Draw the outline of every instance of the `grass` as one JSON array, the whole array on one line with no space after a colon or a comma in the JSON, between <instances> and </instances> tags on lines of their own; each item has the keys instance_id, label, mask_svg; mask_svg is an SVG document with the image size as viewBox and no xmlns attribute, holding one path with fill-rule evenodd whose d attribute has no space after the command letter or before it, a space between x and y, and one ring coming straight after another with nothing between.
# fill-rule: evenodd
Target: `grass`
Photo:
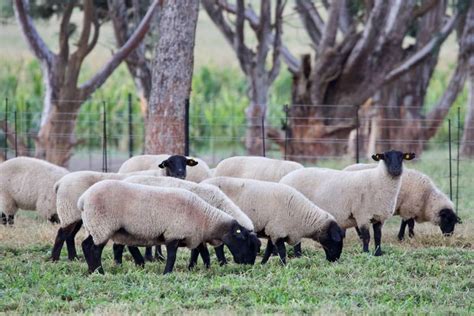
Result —
<instances>
[{"instance_id":1,"label":"grass","mask_svg":"<svg viewBox=\"0 0 474 316\"><path fill-rule=\"evenodd\" d=\"M415 225L416 237L400 243L396 238L400 218L394 218L386 223L383 233L384 256L378 257L361 253L361 247L353 230L348 231L343 254L339 263L332 264L326 261L322 249L315 243L307 240L303 242L304 258L290 259L286 267L281 266L275 257L267 265L243 266L232 264L222 267L216 265L214 255L212 269L206 270L200 265L195 271L187 271L188 250L179 250L174 274L163 276L164 263L148 263L144 269L135 268L128 253L122 267L113 265L111 246L105 248L103 261L106 274L87 276L85 261L67 262L65 250L61 262L54 263L47 261L57 227L43 221L33 212L20 211L14 227L0 227L0 313L65 313L110 314L135 313L205 314L276 313L338 313L469 314L474 314L474 219L473 204L468 198L474 192L470 180L474 174L474 162L463 161L460 182L464 192L460 201L460 215L464 222L456 228L455 235L449 238L442 237L438 228L428 223ZM415 166L431 175L441 188L446 188L445 160L438 159L442 152L426 152ZM79 232L78 242L84 238L84 232Z\"/></svg>"}]
</instances>

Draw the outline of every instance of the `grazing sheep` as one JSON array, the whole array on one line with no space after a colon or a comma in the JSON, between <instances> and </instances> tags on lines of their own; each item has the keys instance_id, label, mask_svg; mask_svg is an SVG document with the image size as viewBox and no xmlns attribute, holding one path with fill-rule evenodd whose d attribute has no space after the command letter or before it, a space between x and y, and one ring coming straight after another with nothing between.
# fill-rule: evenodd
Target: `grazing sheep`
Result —
<instances>
[{"instance_id":1,"label":"grazing sheep","mask_svg":"<svg viewBox=\"0 0 474 316\"><path fill-rule=\"evenodd\" d=\"M2 216L3 224L13 224L15 215L19 208L26 210L35 210L44 218L52 222L58 222L55 194L53 189L54 183L68 173L66 169L42 160L26 157L19 157L5 161L0 164L0 213L4 213Z\"/></svg>"},{"instance_id":2,"label":"grazing sheep","mask_svg":"<svg viewBox=\"0 0 474 316\"><path fill-rule=\"evenodd\" d=\"M164 169L162 176L169 176L196 182L200 182L205 179L211 177L210 170L207 164L203 160L196 158L188 158L184 156L176 155L173 156L163 154L159 155L144 155L132 157L123 163L118 172L121 173L126 173L147 170L157 170ZM187 170L186 166L193 167L192 169Z\"/></svg>"},{"instance_id":3,"label":"grazing sheep","mask_svg":"<svg viewBox=\"0 0 474 316\"><path fill-rule=\"evenodd\" d=\"M356 227L360 230L364 252L368 252L370 237L369 226L372 222L374 231L375 251L374 255L379 256L383 254L380 246L383 222L394 214L397 199L401 184L401 177L403 169L403 160L412 160L416 155L391 150L382 154L372 155L373 159L379 162L376 168L356 172L317 168L307 168L294 171L283 178L280 182L294 187L316 204L332 214L343 228Z\"/></svg>"},{"instance_id":4,"label":"grazing sheep","mask_svg":"<svg viewBox=\"0 0 474 316\"><path fill-rule=\"evenodd\" d=\"M216 245L223 243L230 249L236 263L245 264L254 264L257 253L259 239L229 215L215 208L193 193L184 189L174 188L155 187L111 180L105 180L92 186L81 197L78 202L78 208L82 210L82 217L84 225L90 236L81 244L91 273L99 267L99 272L104 273L101 264L101 254L103 248L110 238L118 243L133 246L151 246L157 244L165 244L167 249L167 259L164 274L172 272L176 257L177 247L184 246L193 249L206 242ZM138 265L144 263L135 261Z\"/></svg>"},{"instance_id":5,"label":"grazing sheep","mask_svg":"<svg viewBox=\"0 0 474 316\"><path fill-rule=\"evenodd\" d=\"M252 232L254 229L253 223L247 215L241 211L239 207L232 202L223 192L213 185L203 184L199 184L192 182L175 178L169 177L137 176L133 176L123 180L124 182L163 187L170 187L181 188L192 192L196 194L206 202L220 210L232 216L237 222L248 230ZM224 255L223 245L216 247L216 254L221 265L226 264L226 259ZM114 245L114 255L116 263L120 263L122 254L123 246ZM204 254L203 259L205 259L205 265L209 268L210 263L208 255ZM194 267L197 261L191 261L189 267L190 268ZM196 260L197 256L193 259Z\"/></svg>"},{"instance_id":6,"label":"grazing sheep","mask_svg":"<svg viewBox=\"0 0 474 316\"><path fill-rule=\"evenodd\" d=\"M302 238L310 238L321 243L326 254L327 260L332 261L338 260L342 251L344 234L343 230L338 225L334 217L314 204L300 193L289 186L278 183L248 179L225 177L218 177L204 180L203 183L215 185L220 189L250 217L254 225L257 235L269 238L262 263L266 263L273 251L275 245L282 263L286 264L286 256L285 241L291 245L298 244Z\"/></svg>"},{"instance_id":7,"label":"grazing sheep","mask_svg":"<svg viewBox=\"0 0 474 316\"><path fill-rule=\"evenodd\" d=\"M57 207L57 211L60 221L61 226L58 230L51 256L51 260L55 261L59 260L60 255L64 242L66 242L69 260L73 260L77 258L77 254L74 241L76 236L82 225L81 212L77 207L77 202L80 196L92 185L100 181L108 179L121 180L134 175L141 175L160 176L162 171L154 170L145 171L126 174L110 173L105 173L90 171L81 171L69 173L54 184L54 189Z\"/></svg>"},{"instance_id":8,"label":"grazing sheep","mask_svg":"<svg viewBox=\"0 0 474 316\"><path fill-rule=\"evenodd\" d=\"M434 183L428 176L414 169L405 168L402 177L402 183L395 210L395 215L399 215L402 219L400 229L398 236L399 240L404 240L406 226L408 225L410 238L414 236L414 227L415 221L419 223L430 222L439 226L444 235L452 235L456 224L460 223L460 219L454 211L454 204ZM354 164L342 170L355 171L375 168L377 164Z\"/></svg>"},{"instance_id":9,"label":"grazing sheep","mask_svg":"<svg viewBox=\"0 0 474 316\"><path fill-rule=\"evenodd\" d=\"M303 165L293 161L289 161L253 156L237 156L229 158L223 160L216 166L214 174L215 177L223 176L241 178L245 178L264 181L277 182L284 176L292 171L304 168Z\"/></svg>"}]
</instances>

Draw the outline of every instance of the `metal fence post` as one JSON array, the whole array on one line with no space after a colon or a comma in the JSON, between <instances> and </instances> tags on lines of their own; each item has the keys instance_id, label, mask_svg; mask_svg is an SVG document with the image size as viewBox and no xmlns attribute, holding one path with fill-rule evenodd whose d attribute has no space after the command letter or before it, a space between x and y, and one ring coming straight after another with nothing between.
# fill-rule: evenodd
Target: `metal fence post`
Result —
<instances>
[{"instance_id":1,"label":"metal fence post","mask_svg":"<svg viewBox=\"0 0 474 316\"><path fill-rule=\"evenodd\" d=\"M287 104L286 103L283 107L283 110L285 114L284 129L285 134L284 151L284 160L287 160L288 141L288 131L289 133L288 118L289 108Z\"/></svg>"},{"instance_id":2,"label":"metal fence post","mask_svg":"<svg viewBox=\"0 0 474 316\"><path fill-rule=\"evenodd\" d=\"M107 172L108 171L107 160L107 128L106 109L106 103L104 100L103 105L103 139L102 143L103 147L103 159L102 170L103 172Z\"/></svg>"},{"instance_id":3,"label":"metal fence post","mask_svg":"<svg viewBox=\"0 0 474 316\"><path fill-rule=\"evenodd\" d=\"M359 130L360 126L359 117L359 112L358 114L359 107L357 104L355 107L356 129L356 163L358 163L360 162L359 151L360 153L359 142Z\"/></svg>"},{"instance_id":4,"label":"metal fence post","mask_svg":"<svg viewBox=\"0 0 474 316\"><path fill-rule=\"evenodd\" d=\"M457 157L456 164L457 162L456 169L456 206L455 211L457 215L458 210L459 194L459 180L460 172L459 174L460 160L460 138L461 132L460 134L461 126L460 107L458 107L457 110Z\"/></svg>"},{"instance_id":5,"label":"metal fence post","mask_svg":"<svg viewBox=\"0 0 474 316\"><path fill-rule=\"evenodd\" d=\"M266 157L265 139L265 115L263 114L261 118L261 124L262 142L262 153L263 157Z\"/></svg>"},{"instance_id":6,"label":"metal fence post","mask_svg":"<svg viewBox=\"0 0 474 316\"><path fill-rule=\"evenodd\" d=\"M134 148L133 129L132 114L132 96L130 92L128 95L128 123L129 143L129 158L131 158L133 156Z\"/></svg>"},{"instance_id":7,"label":"metal fence post","mask_svg":"<svg viewBox=\"0 0 474 316\"><path fill-rule=\"evenodd\" d=\"M8 153L8 98L9 97L5 98L5 111L4 118L5 122L4 135L4 155L6 161L9 158L7 157Z\"/></svg>"},{"instance_id":8,"label":"metal fence post","mask_svg":"<svg viewBox=\"0 0 474 316\"><path fill-rule=\"evenodd\" d=\"M30 110L31 112L31 107L30 102L26 101L26 117L25 115L26 123L25 121L26 129L26 143L28 155L31 155L32 147L30 133L31 125L30 127L31 119L31 115Z\"/></svg>"},{"instance_id":9,"label":"metal fence post","mask_svg":"<svg viewBox=\"0 0 474 316\"><path fill-rule=\"evenodd\" d=\"M184 154L185 156L189 156L189 114L190 104L189 99L187 99L185 100L185 104L184 131L184 142L185 140Z\"/></svg>"},{"instance_id":10,"label":"metal fence post","mask_svg":"<svg viewBox=\"0 0 474 316\"><path fill-rule=\"evenodd\" d=\"M452 191L452 161L451 142L451 119L448 119L448 141L449 159L449 187L450 197L451 201L453 198Z\"/></svg>"},{"instance_id":11,"label":"metal fence post","mask_svg":"<svg viewBox=\"0 0 474 316\"><path fill-rule=\"evenodd\" d=\"M17 112L15 109L14 114L14 141L15 157L18 157L18 127L17 116Z\"/></svg>"}]
</instances>

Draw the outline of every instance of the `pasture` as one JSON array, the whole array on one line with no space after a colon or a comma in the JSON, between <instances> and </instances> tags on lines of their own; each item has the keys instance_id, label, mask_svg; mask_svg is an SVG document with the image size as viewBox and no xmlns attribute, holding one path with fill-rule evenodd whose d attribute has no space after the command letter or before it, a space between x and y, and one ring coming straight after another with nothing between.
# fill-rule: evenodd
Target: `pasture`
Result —
<instances>
[{"instance_id":1,"label":"pasture","mask_svg":"<svg viewBox=\"0 0 474 316\"><path fill-rule=\"evenodd\" d=\"M353 229L348 231L341 260L333 264L326 261L322 250L314 242L303 241L303 258L290 258L286 267L282 267L276 257L272 257L267 265L241 266L232 263L223 267L218 266L212 253L212 267L207 271L200 262L194 271L187 271L188 250L180 249L174 273L162 276L164 263L148 263L144 269L135 267L128 252L122 267L114 266L110 244L105 248L103 261L106 275L88 275L85 261L68 262L64 248L61 262L53 263L48 261L55 234L58 227L39 219L34 212L20 211L13 227L0 226L0 313L84 313L91 314L154 313L232 314L243 313L395 313L474 314L474 211L472 179L474 175L474 161L461 161L459 214L464 223L457 226L453 237L442 237L439 228L428 223L415 225L415 238L399 242L396 237L400 221L397 216L386 223L383 232L384 256L378 257L362 253L360 243ZM410 166L426 172L444 191L448 193L447 161L439 158L440 152L425 152L420 161ZM344 166L331 161L318 163L323 166L340 167ZM86 236L80 231L78 243Z\"/></svg>"}]
</instances>

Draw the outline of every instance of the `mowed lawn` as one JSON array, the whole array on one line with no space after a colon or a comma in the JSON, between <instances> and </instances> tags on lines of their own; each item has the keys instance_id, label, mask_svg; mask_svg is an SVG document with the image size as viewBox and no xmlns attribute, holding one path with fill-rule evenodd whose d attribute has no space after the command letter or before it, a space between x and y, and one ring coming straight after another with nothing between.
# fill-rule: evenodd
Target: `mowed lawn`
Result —
<instances>
[{"instance_id":1,"label":"mowed lawn","mask_svg":"<svg viewBox=\"0 0 474 316\"><path fill-rule=\"evenodd\" d=\"M337 264L325 261L323 250L313 241L303 242L304 257L290 260L285 268L281 266L277 258L272 258L267 265L241 266L232 263L224 267L217 266L214 254L212 267L207 271L201 264L193 271L187 271L188 250L180 249L174 274L162 276L164 263L149 263L143 270L134 266L128 253L123 266L114 266L110 245L105 248L103 259L105 274L88 276L85 261L67 262L65 250L60 263L51 263L48 259L57 227L41 220L32 212L20 212L13 227L0 226L0 312L13 313L90 313L103 314L168 312L173 313L312 313L395 313L474 314L474 207L471 198L474 193L474 162L463 161L461 165L460 216L464 222L456 228L456 234L449 238L442 237L439 228L429 224L415 225L416 238L402 242L396 239L400 218L394 218L384 225L383 244L384 256L378 257L361 253L361 247L354 231L349 230L341 259ZM428 153L414 166L430 174L443 189L448 189L446 160L437 158L437 154ZM85 235L82 231L78 236L78 248Z\"/></svg>"}]
</instances>

